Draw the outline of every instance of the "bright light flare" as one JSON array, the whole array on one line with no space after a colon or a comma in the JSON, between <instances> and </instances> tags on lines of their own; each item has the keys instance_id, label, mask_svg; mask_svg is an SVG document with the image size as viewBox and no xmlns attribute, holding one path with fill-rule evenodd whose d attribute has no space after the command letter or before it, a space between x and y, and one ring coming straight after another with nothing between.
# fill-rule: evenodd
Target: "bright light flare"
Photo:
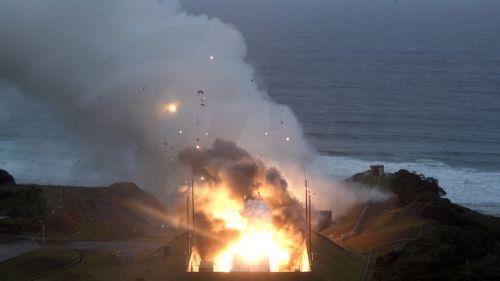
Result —
<instances>
[{"instance_id":1,"label":"bright light flare","mask_svg":"<svg viewBox=\"0 0 500 281\"><path fill-rule=\"evenodd\" d=\"M278 272L290 262L290 251L286 248L286 244L279 240L280 236L276 230L271 228L266 230L250 230L243 232L240 238L218 254L215 259L215 271L227 272L231 271L235 257L242 259L246 265L255 265L264 260L269 260L269 268L271 272Z\"/></svg>"},{"instance_id":2,"label":"bright light flare","mask_svg":"<svg viewBox=\"0 0 500 281\"><path fill-rule=\"evenodd\" d=\"M177 113L179 105L178 103L174 102L169 102L171 103L167 103L163 105L162 104L161 111L164 114L168 113L169 114L173 114Z\"/></svg>"}]
</instances>

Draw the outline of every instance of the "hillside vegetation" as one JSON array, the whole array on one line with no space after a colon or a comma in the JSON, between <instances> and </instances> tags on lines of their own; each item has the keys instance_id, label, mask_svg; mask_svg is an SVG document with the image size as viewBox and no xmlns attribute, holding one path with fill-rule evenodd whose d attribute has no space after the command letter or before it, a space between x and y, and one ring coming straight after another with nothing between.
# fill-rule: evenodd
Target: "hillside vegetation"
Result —
<instances>
[{"instance_id":1,"label":"hillside vegetation","mask_svg":"<svg viewBox=\"0 0 500 281\"><path fill-rule=\"evenodd\" d=\"M167 218L166 207L152 195L142 190L132 183L118 183L105 187L93 188L69 186L49 186L29 184L25 185L18 185L14 183L0 184L0 216L4 217L0 222L0 234L28 235L40 237L45 226L45 236L51 239L106 240L135 239L142 238L156 238L163 239L167 236L173 234L167 224Z\"/></svg>"},{"instance_id":2,"label":"hillside vegetation","mask_svg":"<svg viewBox=\"0 0 500 281\"><path fill-rule=\"evenodd\" d=\"M456 204L443 197L446 193L439 185L437 180L404 170L385 175L378 179L368 172L357 174L347 180L386 190L394 195L388 200L354 207L349 213L335 222L333 226L323 231L324 235L351 251L372 257L371 280L500 280L500 218L481 214ZM351 231L357 223L358 227L355 232ZM361 215L363 208L366 212Z\"/></svg>"}]
</instances>

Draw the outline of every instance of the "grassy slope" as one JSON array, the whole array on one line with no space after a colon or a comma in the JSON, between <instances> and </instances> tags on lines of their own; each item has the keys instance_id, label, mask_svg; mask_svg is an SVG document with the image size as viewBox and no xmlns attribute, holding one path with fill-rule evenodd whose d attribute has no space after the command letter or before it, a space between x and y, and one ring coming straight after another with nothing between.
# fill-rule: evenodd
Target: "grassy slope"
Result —
<instances>
[{"instance_id":1,"label":"grassy slope","mask_svg":"<svg viewBox=\"0 0 500 281\"><path fill-rule=\"evenodd\" d=\"M365 215L361 222L358 235L343 238L343 246L353 252L367 254L376 249L397 247L400 243L393 243L397 241L402 241L413 238L420 233L432 228L433 224L430 220L423 218L416 214L412 206L400 208L394 206L389 202L371 203L367 208ZM331 226L320 233L338 243L340 235L352 231L357 221L363 206L356 206L344 217L339 219Z\"/></svg>"},{"instance_id":2,"label":"grassy slope","mask_svg":"<svg viewBox=\"0 0 500 281\"><path fill-rule=\"evenodd\" d=\"M63 268L69 267L79 262L80 258L79 252L69 249L38 249L0 263L0 276L2 281L6 281L31 280L35 278L47 275Z\"/></svg>"},{"instance_id":3,"label":"grassy slope","mask_svg":"<svg viewBox=\"0 0 500 281\"><path fill-rule=\"evenodd\" d=\"M75 281L82 280L121 280L125 281L152 280L205 280L249 280L253 281L262 280L336 280L341 281L360 280L366 261L353 256L343 249L336 246L326 239L317 236L313 238L314 251L317 252L315 274L272 273L252 274L239 273L191 274L184 272L185 237L181 236L167 244L169 251L168 256L156 255L160 250L145 255L142 259L122 265L110 256L111 251L82 251L81 261L77 263L78 253L71 250L37 250L15 258L0 264L0 274L5 281L16 280L30 280L34 277L40 276L40 280L64 281L69 280ZM30 264L29 270L24 270L25 264ZM44 275L51 271L52 274Z\"/></svg>"},{"instance_id":4,"label":"grassy slope","mask_svg":"<svg viewBox=\"0 0 500 281\"><path fill-rule=\"evenodd\" d=\"M5 186L0 185L0 212L9 214L16 219L3 222L0 228L0 233L41 236L41 219L46 227L46 236L61 239L99 240L149 238L160 238L171 234L168 229L161 228L161 224L166 225L166 208L153 196L141 190L132 184L124 183L101 188L69 187L29 185Z\"/></svg>"},{"instance_id":5,"label":"grassy slope","mask_svg":"<svg viewBox=\"0 0 500 281\"><path fill-rule=\"evenodd\" d=\"M7 281L30 280L36 277L40 277L36 280L59 280L63 281L70 280L74 281L81 280L128 280L132 281L144 279L145 280L178 280L179 274L183 274L184 264L184 255L185 243L184 236L174 240L168 244L171 254L165 257L155 257L151 254L145 255L143 259L134 262L123 264L111 256L112 251L103 250L81 251L81 260L78 252L70 250L39 249L14 258L0 264L0 274L2 281Z\"/></svg>"},{"instance_id":6,"label":"grassy slope","mask_svg":"<svg viewBox=\"0 0 500 281\"><path fill-rule=\"evenodd\" d=\"M404 171L386 175L380 184L368 174L357 174L350 179L371 186L377 186L395 194L390 200L369 205L358 234L344 239L343 246L351 250L368 254L374 253L372 273L375 280L500 280L500 252L498 247L500 239L500 219L480 214L441 198L444 193L435 180ZM331 227L323 231L324 235L333 240L341 234L353 229L363 206L355 206L347 215L340 219Z\"/></svg>"},{"instance_id":7,"label":"grassy slope","mask_svg":"<svg viewBox=\"0 0 500 281\"><path fill-rule=\"evenodd\" d=\"M312 242L313 246L313 252L315 253L314 268L315 272L321 277L326 280L333 280L358 281L362 279L363 273L367 260L365 259L354 256L349 252L333 243L323 236L315 235Z\"/></svg>"}]
</instances>

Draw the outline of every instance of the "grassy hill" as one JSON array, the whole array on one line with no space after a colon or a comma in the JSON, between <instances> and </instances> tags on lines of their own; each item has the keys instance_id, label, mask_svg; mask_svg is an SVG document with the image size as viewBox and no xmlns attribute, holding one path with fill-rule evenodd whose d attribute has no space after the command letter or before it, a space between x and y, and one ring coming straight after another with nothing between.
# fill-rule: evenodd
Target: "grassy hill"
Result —
<instances>
[{"instance_id":1,"label":"grassy hill","mask_svg":"<svg viewBox=\"0 0 500 281\"><path fill-rule=\"evenodd\" d=\"M165 239L166 236L171 235L173 230L168 227L166 207L152 195L140 189L132 183L118 183L105 187L93 188L69 186L47 186L30 184L26 185L6 184L0 184L0 216L4 217L0 222L0 234L30 235L38 237L42 235L42 223L45 228L45 236L54 239L107 240L150 238Z\"/></svg>"},{"instance_id":2,"label":"grassy hill","mask_svg":"<svg viewBox=\"0 0 500 281\"><path fill-rule=\"evenodd\" d=\"M3 280L31 280L45 276L57 271L73 266L81 262L81 254L77 251L70 249L37 249L1 263L0 264L0 272Z\"/></svg>"},{"instance_id":3,"label":"grassy hill","mask_svg":"<svg viewBox=\"0 0 500 281\"><path fill-rule=\"evenodd\" d=\"M392 174L387 174L380 179L367 172L354 175L347 181L354 181L390 192L394 195L388 201L355 206L344 217L340 218L330 227L321 233L351 251L372 257L373 263L371 274L372 280L500 280L500 218L481 214L453 203L443 197L446 193L439 185L437 180L403 170ZM357 230L353 231L357 224Z\"/></svg>"}]
</instances>

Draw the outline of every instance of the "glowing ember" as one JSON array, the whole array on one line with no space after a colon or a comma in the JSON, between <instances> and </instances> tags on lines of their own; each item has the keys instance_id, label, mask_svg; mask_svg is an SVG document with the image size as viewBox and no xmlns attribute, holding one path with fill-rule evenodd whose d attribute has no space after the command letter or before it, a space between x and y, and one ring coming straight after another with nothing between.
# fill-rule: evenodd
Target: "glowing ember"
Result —
<instances>
[{"instance_id":1,"label":"glowing ember","mask_svg":"<svg viewBox=\"0 0 500 281\"><path fill-rule=\"evenodd\" d=\"M166 113L173 114L177 113L178 109L178 103L172 102L168 103L167 103L163 105L162 104L161 111L162 113Z\"/></svg>"}]
</instances>

